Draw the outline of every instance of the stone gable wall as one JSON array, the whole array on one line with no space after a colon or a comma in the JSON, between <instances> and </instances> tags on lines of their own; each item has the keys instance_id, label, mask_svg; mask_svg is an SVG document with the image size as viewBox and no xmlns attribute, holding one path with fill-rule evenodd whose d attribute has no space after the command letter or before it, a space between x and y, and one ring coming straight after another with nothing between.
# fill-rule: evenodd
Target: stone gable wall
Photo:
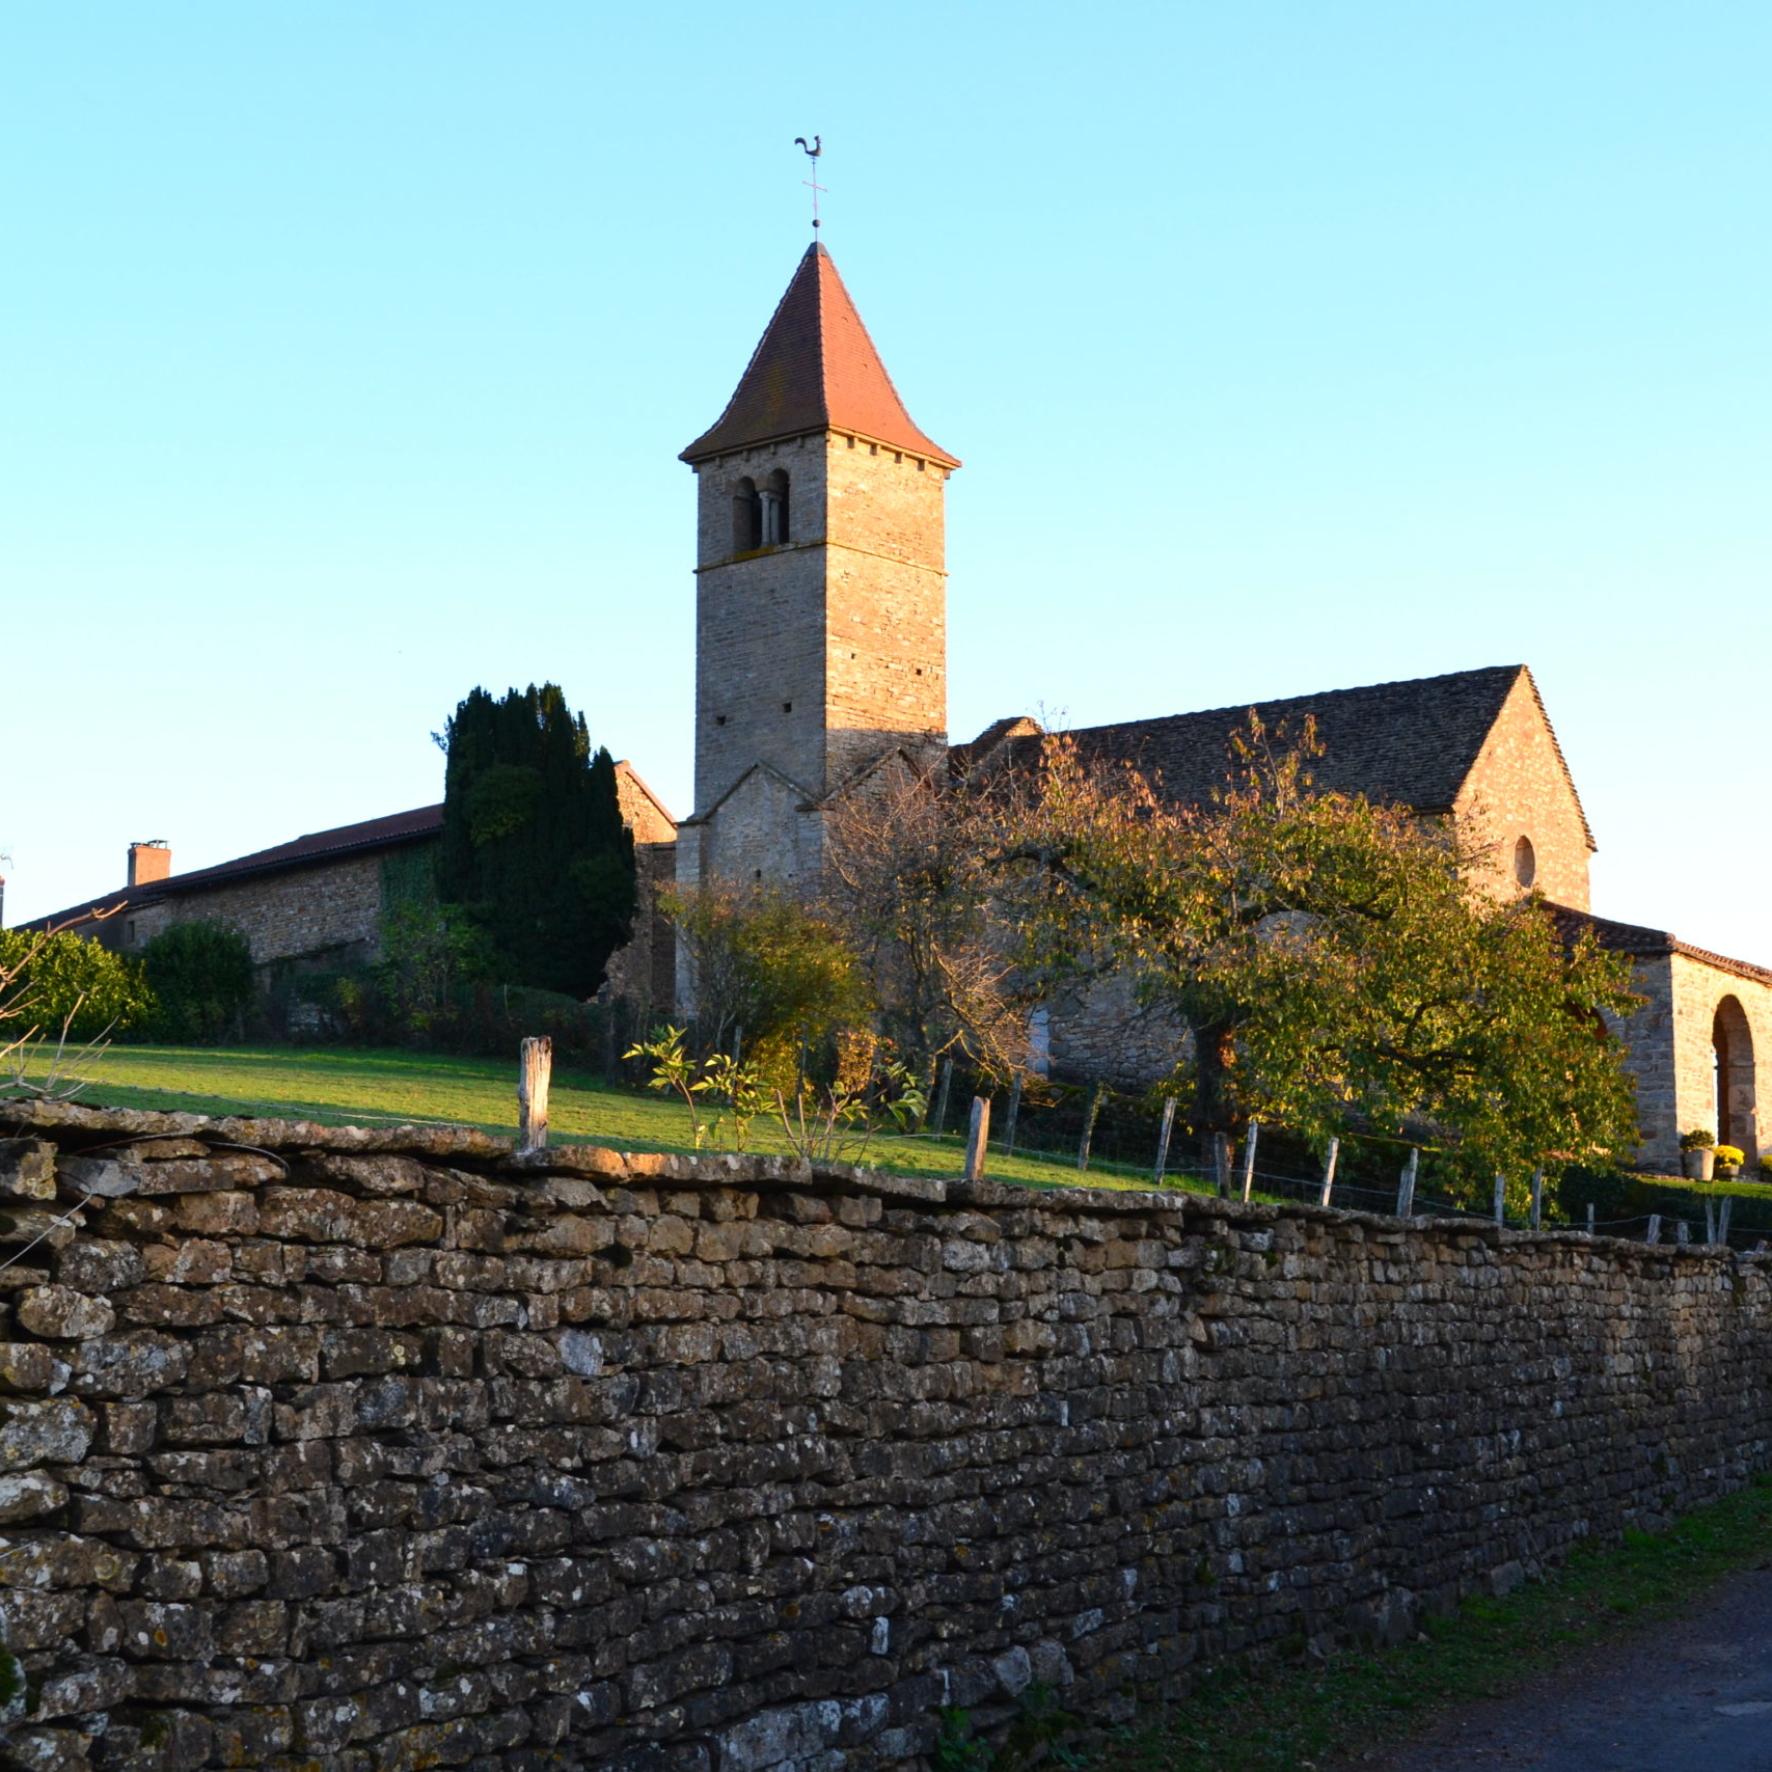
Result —
<instances>
[{"instance_id":1,"label":"stone gable wall","mask_svg":"<svg viewBox=\"0 0 1772 1772\"><path fill-rule=\"evenodd\" d=\"M1520 890L1514 874L1514 852L1519 837L1527 836L1535 852L1536 874L1532 884L1552 902L1584 911L1590 909L1589 848L1579 803L1557 749L1555 737L1528 680L1523 678L1514 687L1490 731L1460 795L1457 811L1492 847L1495 889L1508 896Z\"/></svg>"},{"instance_id":2,"label":"stone gable wall","mask_svg":"<svg viewBox=\"0 0 1772 1772\"><path fill-rule=\"evenodd\" d=\"M754 1159L633 1157L578 1146L517 1163L504 1142L461 1129L356 1130L9 1105L0 1116L0 1238L0 1618L31 1689L9 1745L17 1766L375 1772L432 1766L680 1772L833 1772L919 1764L944 1704L998 1724L1036 1678L1098 1724L1128 1717L1139 1698L1177 1699L1225 1658L1343 1633L1394 1639L1463 1591L1505 1589L1569 1548L1728 1490L1767 1462L1772 1295L1766 1262L1715 1251L1142 1194L900 1179Z\"/></svg>"},{"instance_id":3,"label":"stone gable wall","mask_svg":"<svg viewBox=\"0 0 1772 1772\"><path fill-rule=\"evenodd\" d=\"M602 1000L624 998L631 1004L637 1028L647 1030L657 1021L671 1019L676 1003L676 931L660 904L660 895L676 886L677 844L673 835L672 841L636 843L637 893L631 940L609 958L605 985L599 995Z\"/></svg>"},{"instance_id":4,"label":"stone gable wall","mask_svg":"<svg viewBox=\"0 0 1772 1772\"><path fill-rule=\"evenodd\" d=\"M1701 1127L1723 1136L1717 1105L1716 1058L1712 1035L1719 1006L1732 997L1739 1006L1748 1032L1746 1053L1739 1053L1731 1091L1734 1128L1751 1166L1768 1147L1766 1101L1772 1089L1772 984L1728 971L1689 954L1674 954L1661 963L1667 970L1673 1000L1675 1109L1671 1130L1676 1148L1678 1134Z\"/></svg>"},{"instance_id":5,"label":"stone gable wall","mask_svg":"<svg viewBox=\"0 0 1772 1772\"><path fill-rule=\"evenodd\" d=\"M1615 1035L1624 1040L1634 1081L1642 1142L1635 1157L1641 1167L1677 1175L1681 1169L1680 1135L1699 1127L1719 1134L1713 1028L1719 1004L1732 997L1740 1006L1748 1034L1747 1051L1735 1054L1738 1063L1730 1084L1735 1117L1751 1173L1768 1146L1767 1104L1772 1097L1772 985L1688 953L1673 952L1634 960L1632 985L1646 999L1634 1016L1613 1026Z\"/></svg>"}]
</instances>

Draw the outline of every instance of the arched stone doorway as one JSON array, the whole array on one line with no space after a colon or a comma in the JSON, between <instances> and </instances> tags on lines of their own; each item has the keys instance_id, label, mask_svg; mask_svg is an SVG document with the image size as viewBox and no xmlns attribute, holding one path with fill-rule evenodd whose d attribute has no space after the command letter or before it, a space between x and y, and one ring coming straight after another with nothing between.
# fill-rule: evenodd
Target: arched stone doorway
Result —
<instances>
[{"instance_id":1,"label":"arched stone doorway","mask_svg":"<svg viewBox=\"0 0 1772 1772\"><path fill-rule=\"evenodd\" d=\"M1752 1158L1757 1148L1757 1112L1754 1052L1750 1026L1740 1001L1732 995L1722 998L1714 1012L1712 1036L1716 1083L1716 1130L1719 1143L1740 1147Z\"/></svg>"}]
</instances>

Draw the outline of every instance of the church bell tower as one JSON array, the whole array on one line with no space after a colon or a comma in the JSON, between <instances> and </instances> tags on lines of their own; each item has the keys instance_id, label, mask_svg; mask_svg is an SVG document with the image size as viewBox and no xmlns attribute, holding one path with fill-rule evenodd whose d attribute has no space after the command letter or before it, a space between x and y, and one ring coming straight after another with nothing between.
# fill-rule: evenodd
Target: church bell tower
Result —
<instances>
[{"instance_id":1,"label":"church bell tower","mask_svg":"<svg viewBox=\"0 0 1772 1772\"><path fill-rule=\"evenodd\" d=\"M826 250L817 242L807 250L723 414L681 457L698 475L695 811L678 832L678 881L685 886L716 879L791 889L811 884L821 868L822 808L899 753L922 762L946 744L944 495L947 478L959 464L912 423Z\"/></svg>"}]
</instances>

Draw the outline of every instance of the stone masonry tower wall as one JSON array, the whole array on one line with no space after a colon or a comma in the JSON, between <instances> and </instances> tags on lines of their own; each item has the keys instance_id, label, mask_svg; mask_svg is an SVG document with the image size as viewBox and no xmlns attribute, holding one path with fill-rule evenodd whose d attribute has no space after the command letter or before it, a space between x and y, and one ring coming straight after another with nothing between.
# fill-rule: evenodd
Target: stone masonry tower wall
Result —
<instances>
[{"instance_id":1,"label":"stone masonry tower wall","mask_svg":"<svg viewBox=\"0 0 1772 1772\"><path fill-rule=\"evenodd\" d=\"M827 253L809 248L720 421L683 454L698 475L696 775L694 816L682 827L677 877L685 886L716 878L791 887L808 883L820 871L820 803L889 755L937 753L946 741L944 507L945 481L958 463L911 422Z\"/></svg>"},{"instance_id":2,"label":"stone masonry tower wall","mask_svg":"<svg viewBox=\"0 0 1772 1772\"><path fill-rule=\"evenodd\" d=\"M696 761L698 810L721 799L755 762L767 764L819 796L892 747L945 741L945 575L942 567L944 467L848 434L807 435L720 458L699 468L698 652ZM791 532L785 544L748 550L735 547L736 518L747 483L760 486L779 474L788 483Z\"/></svg>"}]
</instances>

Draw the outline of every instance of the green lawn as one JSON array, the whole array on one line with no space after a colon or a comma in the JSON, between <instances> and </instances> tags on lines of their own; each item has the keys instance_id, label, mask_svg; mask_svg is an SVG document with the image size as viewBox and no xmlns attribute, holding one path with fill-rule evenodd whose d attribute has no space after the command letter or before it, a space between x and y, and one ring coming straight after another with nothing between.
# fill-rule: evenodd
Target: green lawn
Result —
<instances>
[{"instance_id":1,"label":"green lawn","mask_svg":"<svg viewBox=\"0 0 1772 1772\"><path fill-rule=\"evenodd\" d=\"M78 1070L90 1080L77 1099L89 1105L313 1120L333 1124L436 1122L472 1125L498 1134L515 1132L516 1063L394 1051L321 1048L250 1048L194 1049L114 1045ZM588 1142L641 1152L690 1149L689 1119L682 1105L648 1091L609 1087L590 1073L556 1069L550 1095L550 1134L555 1143ZM1054 1185L1148 1186L1148 1175L1123 1166L1096 1162L1085 1177L1063 1159L1021 1155L1005 1158L993 1149L987 1171L991 1178ZM953 1136L878 1137L860 1160L895 1171L954 1176L963 1166L963 1141ZM785 1151L779 1129L759 1121L753 1128L752 1149Z\"/></svg>"}]
</instances>

